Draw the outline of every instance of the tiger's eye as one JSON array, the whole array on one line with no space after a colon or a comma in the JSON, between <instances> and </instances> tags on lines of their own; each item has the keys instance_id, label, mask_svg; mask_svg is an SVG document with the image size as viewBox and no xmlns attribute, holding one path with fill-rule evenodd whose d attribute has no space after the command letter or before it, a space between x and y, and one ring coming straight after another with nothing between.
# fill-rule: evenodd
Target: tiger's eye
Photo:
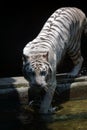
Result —
<instances>
[{"instance_id":1,"label":"tiger's eye","mask_svg":"<svg viewBox=\"0 0 87 130\"><path fill-rule=\"evenodd\" d=\"M26 68L26 71L29 71L29 66L26 66L25 70Z\"/></svg>"},{"instance_id":2,"label":"tiger's eye","mask_svg":"<svg viewBox=\"0 0 87 130\"><path fill-rule=\"evenodd\" d=\"M35 74L35 73L31 68L29 71L29 75L34 76Z\"/></svg>"}]
</instances>

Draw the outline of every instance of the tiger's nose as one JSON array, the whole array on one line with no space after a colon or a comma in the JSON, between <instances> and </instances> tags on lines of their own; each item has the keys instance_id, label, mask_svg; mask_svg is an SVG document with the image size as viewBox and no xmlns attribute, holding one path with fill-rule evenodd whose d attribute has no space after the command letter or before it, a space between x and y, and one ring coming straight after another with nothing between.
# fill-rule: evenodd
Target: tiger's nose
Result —
<instances>
[{"instance_id":1,"label":"tiger's nose","mask_svg":"<svg viewBox=\"0 0 87 130\"><path fill-rule=\"evenodd\" d=\"M39 87L44 86L42 84L38 83L31 83L30 86L35 87Z\"/></svg>"},{"instance_id":2,"label":"tiger's nose","mask_svg":"<svg viewBox=\"0 0 87 130\"><path fill-rule=\"evenodd\" d=\"M44 85L41 83L36 83L36 87L42 87Z\"/></svg>"},{"instance_id":3,"label":"tiger's nose","mask_svg":"<svg viewBox=\"0 0 87 130\"><path fill-rule=\"evenodd\" d=\"M42 88L44 88L45 85L42 83L34 83L30 85L33 87Z\"/></svg>"}]
</instances>

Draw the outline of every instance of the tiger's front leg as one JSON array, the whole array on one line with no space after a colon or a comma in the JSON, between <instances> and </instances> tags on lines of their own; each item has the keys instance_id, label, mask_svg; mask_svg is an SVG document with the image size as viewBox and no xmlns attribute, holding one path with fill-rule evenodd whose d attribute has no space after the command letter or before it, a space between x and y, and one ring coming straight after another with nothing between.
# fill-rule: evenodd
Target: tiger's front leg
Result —
<instances>
[{"instance_id":1,"label":"tiger's front leg","mask_svg":"<svg viewBox=\"0 0 87 130\"><path fill-rule=\"evenodd\" d=\"M54 94L56 88L56 84L53 85L49 87L47 92L46 93L42 102L41 103L40 109L40 113L44 114L53 113L55 111L56 107L54 108L53 109L51 105Z\"/></svg>"}]
</instances>

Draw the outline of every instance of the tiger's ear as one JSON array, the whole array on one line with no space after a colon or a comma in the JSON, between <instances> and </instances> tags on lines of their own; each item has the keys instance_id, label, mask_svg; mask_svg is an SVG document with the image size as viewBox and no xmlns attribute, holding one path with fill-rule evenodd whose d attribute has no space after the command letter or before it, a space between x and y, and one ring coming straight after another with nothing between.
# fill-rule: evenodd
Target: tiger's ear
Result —
<instances>
[{"instance_id":1,"label":"tiger's ear","mask_svg":"<svg viewBox=\"0 0 87 130\"><path fill-rule=\"evenodd\" d=\"M22 60L26 62L27 60L28 58L29 60L29 56L27 56L23 54L22 56Z\"/></svg>"},{"instance_id":2,"label":"tiger's ear","mask_svg":"<svg viewBox=\"0 0 87 130\"><path fill-rule=\"evenodd\" d=\"M48 61L48 52L44 52L43 55L42 55L45 60Z\"/></svg>"}]
</instances>

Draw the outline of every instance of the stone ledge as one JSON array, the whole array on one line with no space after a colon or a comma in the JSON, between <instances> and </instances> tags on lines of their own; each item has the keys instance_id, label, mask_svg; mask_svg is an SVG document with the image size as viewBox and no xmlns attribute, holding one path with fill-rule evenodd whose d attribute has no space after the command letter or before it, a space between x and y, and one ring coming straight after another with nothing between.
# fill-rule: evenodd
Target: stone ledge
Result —
<instances>
[{"instance_id":1,"label":"stone ledge","mask_svg":"<svg viewBox=\"0 0 87 130\"><path fill-rule=\"evenodd\" d=\"M8 77L6 78L0 78L0 89L10 88L15 87L15 88L23 86L26 87L27 86L28 88L29 85L27 81L27 80L24 79L24 77Z\"/></svg>"},{"instance_id":2,"label":"stone ledge","mask_svg":"<svg viewBox=\"0 0 87 130\"><path fill-rule=\"evenodd\" d=\"M0 101L3 100L3 103L7 101L7 102L12 99L12 103L13 102L16 100L14 99L19 100L20 104L28 104L29 98L28 100L29 96L29 83L22 77L11 77L7 78L0 78ZM57 89L56 90L58 94L58 98L63 100L68 99L66 100L86 99L87 97L87 76L84 76L76 78L67 78L64 76L57 76L57 81L58 81L57 85Z\"/></svg>"}]
</instances>

